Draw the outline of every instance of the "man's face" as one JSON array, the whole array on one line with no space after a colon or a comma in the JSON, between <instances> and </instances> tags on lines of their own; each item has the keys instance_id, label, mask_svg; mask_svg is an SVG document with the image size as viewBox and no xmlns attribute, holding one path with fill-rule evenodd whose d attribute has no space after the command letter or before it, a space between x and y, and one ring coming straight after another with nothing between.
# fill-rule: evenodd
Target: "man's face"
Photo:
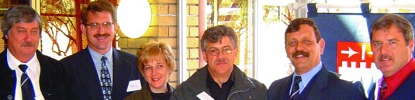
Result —
<instances>
[{"instance_id":1,"label":"man's face","mask_svg":"<svg viewBox=\"0 0 415 100\"><path fill-rule=\"evenodd\" d=\"M297 32L288 33L286 36L286 43L285 45L287 56L290 60L293 65L294 65L296 73L301 75L302 74L307 72L310 70L320 62L320 57L323 53L324 49L324 41L322 38L318 43L315 36L314 29L310 26L306 24L302 24Z\"/></svg>"},{"instance_id":2,"label":"man's face","mask_svg":"<svg viewBox=\"0 0 415 100\"><path fill-rule=\"evenodd\" d=\"M374 60L377 67L384 75L386 77L390 76L394 74L407 64L412 56L410 55L412 54L414 41L410 39L409 45L406 45L404 37L402 32L394 25L392 25L388 30L384 30L382 29L374 31L372 35L371 48L373 52Z\"/></svg>"},{"instance_id":3,"label":"man's face","mask_svg":"<svg viewBox=\"0 0 415 100\"><path fill-rule=\"evenodd\" d=\"M6 39L8 39L7 46L11 54L20 60L20 58L25 58L29 57L29 58L33 57L37 49L40 37L40 30L39 32L40 27L38 27L39 23L35 20L33 22L27 23L22 22L14 24L10 30L8 35L6 35ZM21 62L25 62L27 61L23 61Z\"/></svg>"},{"instance_id":4,"label":"man's face","mask_svg":"<svg viewBox=\"0 0 415 100\"><path fill-rule=\"evenodd\" d=\"M221 40L216 43L214 43L208 42L206 46L206 51L203 52L204 58L204 59L208 64L209 65L208 68L209 72L214 75L230 75L233 69L233 65L236 58L238 49L233 47L231 40L228 36L224 36Z\"/></svg>"},{"instance_id":5,"label":"man's face","mask_svg":"<svg viewBox=\"0 0 415 100\"><path fill-rule=\"evenodd\" d=\"M87 25L81 25L81 29L84 34L86 34L88 42L88 46L93 50L99 53L103 54L107 52L112 46L112 42L115 36L116 31L118 26L117 25L112 19L112 17L110 13L106 11L101 11L103 12L99 12L91 13L93 12L88 12L87 18L88 20Z\"/></svg>"}]
</instances>

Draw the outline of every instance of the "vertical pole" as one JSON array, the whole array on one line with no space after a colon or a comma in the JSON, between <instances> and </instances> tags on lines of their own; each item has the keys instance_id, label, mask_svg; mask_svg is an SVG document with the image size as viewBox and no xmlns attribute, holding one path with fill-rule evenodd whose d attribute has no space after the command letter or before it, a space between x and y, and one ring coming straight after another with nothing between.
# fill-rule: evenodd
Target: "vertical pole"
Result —
<instances>
[{"instance_id":1,"label":"vertical pole","mask_svg":"<svg viewBox=\"0 0 415 100\"><path fill-rule=\"evenodd\" d=\"M81 51L83 46L82 45L82 33L80 29L81 23L81 14L80 16L81 8L81 0L75 0L75 11L76 29L75 27L76 31L76 39L75 43L77 48L77 51L75 52ZM74 51L73 53L75 53Z\"/></svg>"},{"instance_id":2,"label":"vertical pole","mask_svg":"<svg viewBox=\"0 0 415 100\"><path fill-rule=\"evenodd\" d=\"M218 9L219 3L218 5L218 0L213 0L213 2L212 6L213 10L212 9L213 12L212 13L213 17L212 15L213 20L212 25L214 26L218 25L218 16L219 12L218 14Z\"/></svg>"},{"instance_id":3,"label":"vertical pole","mask_svg":"<svg viewBox=\"0 0 415 100\"><path fill-rule=\"evenodd\" d=\"M206 29L206 11L205 13L206 9L205 7L207 3L207 0L199 0L198 8L199 6L198 13L198 31L199 41L200 41L202 37L204 32ZM202 68L205 64L205 60L204 62L202 51L200 47L199 48L199 68Z\"/></svg>"},{"instance_id":4,"label":"vertical pole","mask_svg":"<svg viewBox=\"0 0 415 100\"><path fill-rule=\"evenodd\" d=\"M257 67L259 67L258 64L258 53L259 52L258 48L259 50L258 43L259 38L258 35L259 37L258 22L263 19L260 17L259 16L259 11L260 9L259 4L259 0L253 0L253 10L254 8L253 15L253 42L254 40L253 45L253 68L252 70L253 74L252 78L258 79L258 72Z\"/></svg>"},{"instance_id":5,"label":"vertical pole","mask_svg":"<svg viewBox=\"0 0 415 100\"><path fill-rule=\"evenodd\" d=\"M307 18L307 7L302 7L298 9L295 9L295 18ZM306 3L304 4L308 3L308 0L294 0L297 2L295 3L301 4Z\"/></svg>"},{"instance_id":6,"label":"vertical pole","mask_svg":"<svg viewBox=\"0 0 415 100\"><path fill-rule=\"evenodd\" d=\"M186 9L187 7L187 0L177 0L178 4L177 13L177 21L178 34L177 38L178 48L177 53L178 53L176 57L178 58L177 68L178 78L178 84L179 84L185 81L185 78L186 80L188 76L187 65L187 57L188 59L187 52L187 41L187 21L186 23L187 17Z\"/></svg>"}]
</instances>

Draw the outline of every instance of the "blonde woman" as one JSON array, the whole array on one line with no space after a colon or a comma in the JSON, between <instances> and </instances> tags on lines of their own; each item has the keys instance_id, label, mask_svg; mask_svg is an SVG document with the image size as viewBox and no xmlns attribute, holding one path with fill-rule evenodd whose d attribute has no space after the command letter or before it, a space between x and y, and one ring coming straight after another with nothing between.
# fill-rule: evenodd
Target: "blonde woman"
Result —
<instances>
[{"instance_id":1,"label":"blonde woman","mask_svg":"<svg viewBox=\"0 0 415 100\"><path fill-rule=\"evenodd\" d=\"M170 45L166 43L158 42L150 42L143 45L138 53L138 68L143 75L148 84L145 84L142 89L137 92L130 95L125 98L127 100L169 100L170 97L173 90L173 88L168 84L168 80L169 76L173 71L176 64L175 63L175 59Z\"/></svg>"}]
</instances>

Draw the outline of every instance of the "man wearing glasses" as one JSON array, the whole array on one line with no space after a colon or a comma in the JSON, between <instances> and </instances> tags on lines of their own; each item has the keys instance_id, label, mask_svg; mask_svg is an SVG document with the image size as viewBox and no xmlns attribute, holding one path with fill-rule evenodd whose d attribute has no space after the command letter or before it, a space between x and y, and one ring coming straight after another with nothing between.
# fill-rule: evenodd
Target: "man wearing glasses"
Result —
<instances>
[{"instance_id":1,"label":"man wearing glasses","mask_svg":"<svg viewBox=\"0 0 415 100\"><path fill-rule=\"evenodd\" d=\"M138 69L137 64L137 56L122 51L116 50L112 47L112 42L115 36L118 26L117 24L116 11L113 5L108 0L99 0L92 2L85 8L81 11L82 24L80 28L83 34L87 37L88 47L79 52L61 60L64 65L69 69L71 76L75 83L78 95L83 100L119 100L123 99L130 94L141 89L142 84L145 82Z\"/></svg>"},{"instance_id":2,"label":"man wearing glasses","mask_svg":"<svg viewBox=\"0 0 415 100\"><path fill-rule=\"evenodd\" d=\"M207 65L196 72L188 79L180 85L175 89L171 98L169 99L178 100L199 100L197 99L206 100L241 100L245 99L260 100L266 100L266 92L267 90L264 84L261 83L254 79L248 77L234 64L235 58L236 60L238 50L237 45L237 38L233 29L226 26L220 25L218 26L212 27L206 30L203 35L200 43L203 55L203 59L207 62Z\"/></svg>"}]
</instances>

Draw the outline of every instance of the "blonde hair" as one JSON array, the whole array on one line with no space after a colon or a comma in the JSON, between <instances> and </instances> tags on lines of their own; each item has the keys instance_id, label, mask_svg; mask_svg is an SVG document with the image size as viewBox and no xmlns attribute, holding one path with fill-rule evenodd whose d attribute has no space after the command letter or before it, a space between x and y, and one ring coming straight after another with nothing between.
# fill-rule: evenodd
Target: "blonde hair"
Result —
<instances>
[{"instance_id":1,"label":"blonde hair","mask_svg":"<svg viewBox=\"0 0 415 100\"><path fill-rule=\"evenodd\" d=\"M162 42L157 42L153 41L142 45L141 47L141 51L140 49L137 54L138 56L138 67L141 73L144 73L144 64L147 63L152 60L165 60L167 64L170 71L173 71L176 65L176 62L174 56L173 51L170 45L166 43ZM162 59L158 59L158 57L162 57Z\"/></svg>"}]
</instances>

